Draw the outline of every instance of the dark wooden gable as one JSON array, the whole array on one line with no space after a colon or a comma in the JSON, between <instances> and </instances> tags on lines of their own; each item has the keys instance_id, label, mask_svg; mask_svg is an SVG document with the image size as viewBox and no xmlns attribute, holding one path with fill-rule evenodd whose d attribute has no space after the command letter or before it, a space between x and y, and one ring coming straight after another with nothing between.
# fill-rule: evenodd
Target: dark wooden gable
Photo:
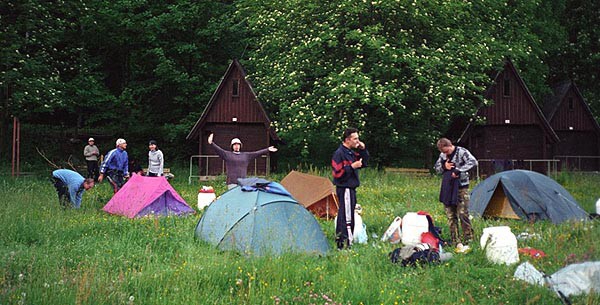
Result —
<instances>
[{"instance_id":1,"label":"dark wooden gable","mask_svg":"<svg viewBox=\"0 0 600 305\"><path fill-rule=\"evenodd\" d=\"M196 138L203 126L209 123L258 123L263 124L266 129L270 130L270 135L274 140L278 140L277 136L270 128L270 120L261 104L259 102L250 82L246 78L245 71L238 60L233 60L223 77L201 116L187 136L188 140Z\"/></svg>"},{"instance_id":2,"label":"dark wooden gable","mask_svg":"<svg viewBox=\"0 0 600 305\"><path fill-rule=\"evenodd\" d=\"M591 111L577 87L570 79L558 84L553 87L553 95L546 98L544 105L543 111L552 128L556 131L590 131L600 135L600 128Z\"/></svg>"},{"instance_id":3,"label":"dark wooden gable","mask_svg":"<svg viewBox=\"0 0 600 305\"><path fill-rule=\"evenodd\" d=\"M526 85L511 61L506 59L503 69L493 76L494 82L485 93L486 99L493 100L493 104L479 108L476 115L480 120L468 123L459 133L455 130L462 125L453 123L448 135L458 137L457 143L468 148L477 158L484 161L479 163L481 171L488 174L495 170L499 161L511 167L519 160L538 160L552 157L552 144L558 142L558 138L536 103ZM546 167L539 162L539 168L531 168L541 171Z\"/></svg>"},{"instance_id":4,"label":"dark wooden gable","mask_svg":"<svg viewBox=\"0 0 600 305\"><path fill-rule=\"evenodd\" d=\"M506 60L503 70L496 73L493 84L486 90L485 97L494 101L493 105L481 107L478 111L476 116L485 120L484 125L496 125L500 126L515 125L537 125L544 131L544 135L550 143L556 143L558 139L555 133L543 114L520 75L510 60ZM458 142L463 142L465 139L475 126L473 123L468 123L464 129L459 135Z\"/></svg>"},{"instance_id":5,"label":"dark wooden gable","mask_svg":"<svg viewBox=\"0 0 600 305\"><path fill-rule=\"evenodd\" d=\"M481 108L478 112L478 116L485 118L487 125L505 125L509 124L516 125L540 125L544 130L546 135L551 142L557 142L556 135L541 111L523 80L510 60L506 60L504 69L496 75L494 83L490 89L486 94L486 98L490 99L494 101L493 105Z\"/></svg>"},{"instance_id":6,"label":"dark wooden gable","mask_svg":"<svg viewBox=\"0 0 600 305\"><path fill-rule=\"evenodd\" d=\"M600 156L600 128L590 109L574 82L569 80L558 84L553 87L553 94L545 99L544 112L553 129L554 129L561 140L554 149L554 157L561 160L561 167L575 170L592 171L596 171L600 169L600 160L596 157Z\"/></svg>"}]
</instances>

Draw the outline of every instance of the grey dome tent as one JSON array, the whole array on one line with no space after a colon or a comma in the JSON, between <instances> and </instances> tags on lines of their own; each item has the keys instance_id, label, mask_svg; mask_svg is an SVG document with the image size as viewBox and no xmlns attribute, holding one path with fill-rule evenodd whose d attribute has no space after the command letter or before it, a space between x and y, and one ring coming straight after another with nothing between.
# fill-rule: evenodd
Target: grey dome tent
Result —
<instances>
[{"instance_id":1,"label":"grey dome tent","mask_svg":"<svg viewBox=\"0 0 600 305\"><path fill-rule=\"evenodd\" d=\"M485 217L497 217L530 220L549 220L555 224L561 223L568 220L583 220L588 219L588 215L579 205L566 189L549 177L532 171L522 170L511 170L494 174L481 182L472 190L469 210L473 215Z\"/></svg>"},{"instance_id":2,"label":"grey dome tent","mask_svg":"<svg viewBox=\"0 0 600 305\"><path fill-rule=\"evenodd\" d=\"M311 213L290 196L267 192L262 190L252 191L242 191L243 187L238 186L226 192L208 207L196 226L195 237L214 245L221 250L235 250L245 254L259 256L271 254L276 255L284 253L296 253L325 254L329 249L329 244L319 224ZM278 182L278 186L285 190Z\"/></svg>"}]
</instances>

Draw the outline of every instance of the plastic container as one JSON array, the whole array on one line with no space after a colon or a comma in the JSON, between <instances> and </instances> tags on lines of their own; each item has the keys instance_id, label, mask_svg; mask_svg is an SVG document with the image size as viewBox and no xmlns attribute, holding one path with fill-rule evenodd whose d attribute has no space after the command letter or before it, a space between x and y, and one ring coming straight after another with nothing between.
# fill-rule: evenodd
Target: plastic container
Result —
<instances>
[{"instance_id":1,"label":"plastic container","mask_svg":"<svg viewBox=\"0 0 600 305\"><path fill-rule=\"evenodd\" d=\"M415 245L421 243L421 237L422 233L429 231L429 225L426 215L419 215L414 212L408 212L402 219L402 243L405 245Z\"/></svg>"},{"instance_id":2,"label":"plastic container","mask_svg":"<svg viewBox=\"0 0 600 305\"><path fill-rule=\"evenodd\" d=\"M400 242L402 237L402 233L401 228L402 218L398 216L393 220L393 221L385 232L381 239L381 241L388 241L393 244L396 244Z\"/></svg>"},{"instance_id":3,"label":"plastic container","mask_svg":"<svg viewBox=\"0 0 600 305\"><path fill-rule=\"evenodd\" d=\"M510 265L519 262L518 246L516 236L511 231L510 227L506 226L500 226L498 227L489 227L484 229L480 241L481 248L485 250L486 256L492 263Z\"/></svg>"},{"instance_id":4,"label":"plastic container","mask_svg":"<svg viewBox=\"0 0 600 305\"><path fill-rule=\"evenodd\" d=\"M216 198L216 196L213 188L204 186L199 190L198 195L198 209L201 210L205 207L211 204Z\"/></svg>"}]
</instances>

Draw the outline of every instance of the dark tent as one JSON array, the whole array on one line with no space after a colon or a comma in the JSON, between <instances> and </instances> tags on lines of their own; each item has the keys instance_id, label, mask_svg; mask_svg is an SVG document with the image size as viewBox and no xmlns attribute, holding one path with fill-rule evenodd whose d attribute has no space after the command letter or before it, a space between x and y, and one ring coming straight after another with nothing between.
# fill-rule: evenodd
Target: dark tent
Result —
<instances>
[{"instance_id":1,"label":"dark tent","mask_svg":"<svg viewBox=\"0 0 600 305\"><path fill-rule=\"evenodd\" d=\"M476 216L510 218L528 220L549 220L556 224L569 220L584 220L588 218L588 214L583 210L572 196L562 186L552 179L544 175L532 171L522 170L513 170L494 174L480 183L472 190L469 211Z\"/></svg>"},{"instance_id":2,"label":"dark tent","mask_svg":"<svg viewBox=\"0 0 600 305\"><path fill-rule=\"evenodd\" d=\"M207 241L222 250L236 250L245 254L260 256L270 254L278 255L287 252L301 253L324 254L329 250L329 244L319 224L311 213L290 196L267 192L262 190L250 191L243 191L243 187L235 187L222 195L208 207L196 227L195 234L199 239Z\"/></svg>"}]
</instances>

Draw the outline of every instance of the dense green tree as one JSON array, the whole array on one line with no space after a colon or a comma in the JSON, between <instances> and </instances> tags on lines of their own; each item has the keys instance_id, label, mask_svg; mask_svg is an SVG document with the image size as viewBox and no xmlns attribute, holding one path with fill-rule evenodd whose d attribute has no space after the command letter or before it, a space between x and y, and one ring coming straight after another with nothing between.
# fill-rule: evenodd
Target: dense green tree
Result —
<instances>
[{"instance_id":1,"label":"dense green tree","mask_svg":"<svg viewBox=\"0 0 600 305\"><path fill-rule=\"evenodd\" d=\"M550 86L554 83L569 79L574 80L597 118L600 119L600 87L597 83L600 79L600 27L600 2L592 0L565 0L562 9L557 11L555 19L560 25L565 33L565 38L549 42L543 47L548 49L548 45L554 48L549 48L548 63L551 71L548 80Z\"/></svg>"},{"instance_id":2,"label":"dense green tree","mask_svg":"<svg viewBox=\"0 0 600 305\"><path fill-rule=\"evenodd\" d=\"M378 161L389 163L412 156L424 161L423 155L456 117L472 116L483 102L482 93L490 83L489 73L500 66L505 57L540 61L532 51L540 43L530 26L538 3L534 1L524 3L499 1L355 1L341 0L324 3L316 1L296 1L248 0L239 2L238 14L256 37L248 64L261 99L275 109L277 127L290 144L291 150L301 151L305 162L313 155L324 156L321 151L332 147L324 143L334 143L344 126L353 125L363 130Z\"/></svg>"}]
</instances>

